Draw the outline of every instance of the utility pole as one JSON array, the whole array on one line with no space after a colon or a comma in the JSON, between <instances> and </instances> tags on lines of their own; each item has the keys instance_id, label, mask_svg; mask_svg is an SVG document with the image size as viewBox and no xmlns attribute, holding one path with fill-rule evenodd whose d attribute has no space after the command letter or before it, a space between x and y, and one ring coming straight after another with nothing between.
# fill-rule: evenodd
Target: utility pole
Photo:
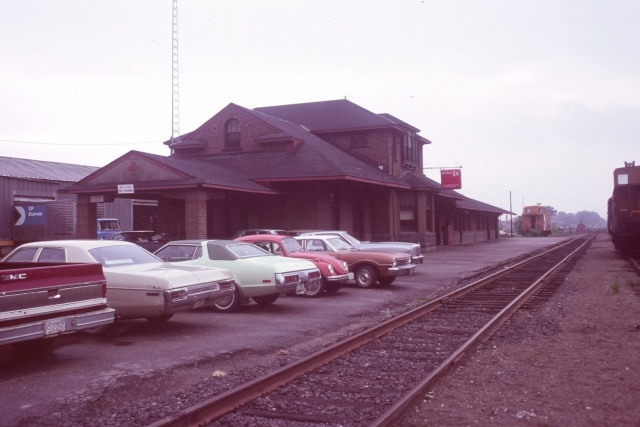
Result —
<instances>
[{"instance_id":1,"label":"utility pole","mask_svg":"<svg viewBox=\"0 0 640 427\"><path fill-rule=\"evenodd\" d=\"M511 207L509 209L510 213L510 237L513 237L513 222L512 203L512 198L511 191L509 191L509 196L510 202L509 206Z\"/></svg>"},{"instance_id":2,"label":"utility pole","mask_svg":"<svg viewBox=\"0 0 640 427\"><path fill-rule=\"evenodd\" d=\"M178 55L178 0L173 0L172 38L172 133L170 145L180 142L179 115L179 78Z\"/></svg>"}]
</instances>

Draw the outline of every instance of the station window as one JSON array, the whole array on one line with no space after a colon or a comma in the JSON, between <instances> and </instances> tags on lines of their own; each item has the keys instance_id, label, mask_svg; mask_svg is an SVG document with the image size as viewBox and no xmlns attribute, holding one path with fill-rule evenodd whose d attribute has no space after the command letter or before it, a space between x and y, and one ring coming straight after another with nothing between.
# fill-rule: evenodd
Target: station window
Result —
<instances>
[{"instance_id":1,"label":"station window","mask_svg":"<svg viewBox=\"0 0 640 427\"><path fill-rule=\"evenodd\" d=\"M408 232L417 231L417 220L416 209L417 205L416 198L416 194L411 192L399 192L400 211L399 214L401 232Z\"/></svg>"},{"instance_id":2,"label":"station window","mask_svg":"<svg viewBox=\"0 0 640 427\"><path fill-rule=\"evenodd\" d=\"M411 133L406 135L405 136L405 140L404 161L408 162L417 163L419 159L418 158L418 145L416 141L415 134Z\"/></svg>"},{"instance_id":3,"label":"station window","mask_svg":"<svg viewBox=\"0 0 640 427\"><path fill-rule=\"evenodd\" d=\"M240 149L241 134L240 129L240 122L235 119L231 119L226 123L225 130L225 149L235 150Z\"/></svg>"}]
</instances>

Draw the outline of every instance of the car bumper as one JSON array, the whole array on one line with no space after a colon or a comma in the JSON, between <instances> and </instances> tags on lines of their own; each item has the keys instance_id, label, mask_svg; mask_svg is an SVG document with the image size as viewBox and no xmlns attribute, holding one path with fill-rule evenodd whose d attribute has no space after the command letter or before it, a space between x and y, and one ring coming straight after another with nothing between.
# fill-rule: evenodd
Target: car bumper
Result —
<instances>
[{"instance_id":1,"label":"car bumper","mask_svg":"<svg viewBox=\"0 0 640 427\"><path fill-rule=\"evenodd\" d=\"M353 279L353 273L347 273L340 275L328 276L326 277L326 281L333 284L338 283L345 283L350 280Z\"/></svg>"},{"instance_id":2,"label":"car bumper","mask_svg":"<svg viewBox=\"0 0 640 427\"><path fill-rule=\"evenodd\" d=\"M207 283L183 287L164 291L165 311L168 314L212 305L219 301L232 295L235 291L236 285L234 281Z\"/></svg>"},{"instance_id":3,"label":"car bumper","mask_svg":"<svg viewBox=\"0 0 640 427\"><path fill-rule=\"evenodd\" d=\"M400 276L409 275L413 274L416 265L410 264L409 265L394 267L388 269L386 275L387 276Z\"/></svg>"},{"instance_id":4,"label":"car bumper","mask_svg":"<svg viewBox=\"0 0 640 427\"><path fill-rule=\"evenodd\" d=\"M293 273L298 276L298 280L286 283L278 282L276 283L277 292L282 293L287 293L294 292L297 294L302 294L306 293L306 288L312 286L317 282L321 282L322 277L319 271L317 269L313 270L309 270L297 271Z\"/></svg>"},{"instance_id":5,"label":"car bumper","mask_svg":"<svg viewBox=\"0 0 640 427\"><path fill-rule=\"evenodd\" d=\"M0 328L0 345L14 343L41 338L47 338L67 333L110 324L114 322L115 314L115 310L111 308L105 308L88 312L69 315L65 315L53 318L36 321L26 322L23 324Z\"/></svg>"}]
</instances>

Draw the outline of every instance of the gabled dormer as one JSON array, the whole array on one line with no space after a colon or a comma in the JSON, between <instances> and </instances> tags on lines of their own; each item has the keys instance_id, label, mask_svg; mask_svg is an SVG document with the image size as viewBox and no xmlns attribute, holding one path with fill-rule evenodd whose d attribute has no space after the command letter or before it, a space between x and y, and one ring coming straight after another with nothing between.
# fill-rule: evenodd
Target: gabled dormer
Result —
<instances>
[{"instance_id":1,"label":"gabled dormer","mask_svg":"<svg viewBox=\"0 0 640 427\"><path fill-rule=\"evenodd\" d=\"M176 140L164 142L172 151L172 156L184 158L235 152L274 151L285 151L296 147L301 141L300 137L295 135L294 129L290 128L291 124L262 114L231 103L194 131L185 134Z\"/></svg>"}]
</instances>

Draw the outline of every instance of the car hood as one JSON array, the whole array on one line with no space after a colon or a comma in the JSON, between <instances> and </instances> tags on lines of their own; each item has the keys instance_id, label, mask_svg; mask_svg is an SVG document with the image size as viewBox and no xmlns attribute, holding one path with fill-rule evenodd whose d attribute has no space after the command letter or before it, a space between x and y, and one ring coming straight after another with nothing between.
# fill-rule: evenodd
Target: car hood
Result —
<instances>
[{"instance_id":1,"label":"car hood","mask_svg":"<svg viewBox=\"0 0 640 427\"><path fill-rule=\"evenodd\" d=\"M379 251L368 251L360 249L352 249L348 250L342 250L332 253L340 259L361 260L371 260L375 262L392 264L394 260L409 259L410 261L410 255L407 253Z\"/></svg>"},{"instance_id":2,"label":"car hood","mask_svg":"<svg viewBox=\"0 0 640 427\"><path fill-rule=\"evenodd\" d=\"M272 267L275 273L281 273L293 271L312 269L316 268L315 264L308 260L289 257L277 256L267 256L261 257L248 258L254 263Z\"/></svg>"},{"instance_id":3,"label":"car hood","mask_svg":"<svg viewBox=\"0 0 640 427\"><path fill-rule=\"evenodd\" d=\"M364 250L376 250L388 252L410 253L420 247L419 245L410 243L388 242L368 242L364 243L360 243L358 246L359 249Z\"/></svg>"},{"instance_id":4,"label":"car hood","mask_svg":"<svg viewBox=\"0 0 640 427\"><path fill-rule=\"evenodd\" d=\"M218 268L190 265L181 265L161 263L146 263L135 265L105 268L103 271L106 278L108 288L129 288L134 287L156 289L164 289L177 288L196 284L216 281L233 280L233 275L229 270Z\"/></svg>"},{"instance_id":5,"label":"car hood","mask_svg":"<svg viewBox=\"0 0 640 427\"><path fill-rule=\"evenodd\" d=\"M334 267L337 265L342 267L342 263L332 256L327 254L314 252L292 252L294 253L289 253L288 257L300 259L304 259L309 260L313 262L322 262L333 265Z\"/></svg>"}]
</instances>

